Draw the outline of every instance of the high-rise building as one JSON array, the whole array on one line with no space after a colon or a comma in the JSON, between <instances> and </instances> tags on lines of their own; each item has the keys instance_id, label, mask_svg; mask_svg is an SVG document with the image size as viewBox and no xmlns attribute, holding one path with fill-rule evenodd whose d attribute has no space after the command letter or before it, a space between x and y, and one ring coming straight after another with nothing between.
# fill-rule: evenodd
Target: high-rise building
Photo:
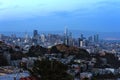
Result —
<instances>
[{"instance_id":1,"label":"high-rise building","mask_svg":"<svg viewBox=\"0 0 120 80\"><path fill-rule=\"evenodd\" d=\"M91 36L89 36L88 39L89 42L93 42L93 37Z\"/></svg>"},{"instance_id":2,"label":"high-rise building","mask_svg":"<svg viewBox=\"0 0 120 80\"><path fill-rule=\"evenodd\" d=\"M68 29L69 28L65 27L65 32L64 33L67 37L68 35Z\"/></svg>"},{"instance_id":3,"label":"high-rise building","mask_svg":"<svg viewBox=\"0 0 120 80\"><path fill-rule=\"evenodd\" d=\"M39 31L35 30L33 32L33 43L36 44L37 44L39 36L38 37L38 32Z\"/></svg>"},{"instance_id":4,"label":"high-rise building","mask_svg":"<svg viewBox=\"0 0 120 80\"><path fill-rule=\"evenodd\" d=\"M84 37L82 33L81 35L81 39L84 39Z\"/></svg>"},{"instance_id":5,"label":"high-rise building","mask_svg":"<svg viewBox=\"0 0 120 80\"><path fill-rule=\"evenodd\" d=\"M83 47L83 39L79 38L78 39L78 45L79 47Z\"/></svg>"},{"instance_id":6,"label":"high-rise building","mask_svg":"<svg viewBox=\"0 0 120 80\"><path fill-rule=\"evenodd\" d=\"M2 40L3 35L1 33L0 36L0 40Z\"/></svg>"},{"instance_id":7,"label":"high-rise building","mask_svg":"<svg viewBox=\"0 0 120 80\"><path fill-rule=\"evenodd\" d=\"M33 31L33 36L34 38L38 36L38 31L36 30Z\"/></svg>"},{"instance_id":8,"label":"high-rise building","mask_svg":"<svg viewBox=\"0 0 120 80\"><path fill-rule=\"evenodd\" d=\"M69 35L68 39L69 37L69 45L72 46L73 46L73 43L72 32L70 32Z\"/></svg>"},{"instance_id":9,"label":"high-rise building","mask_svg":"<svg viewBox=\"0 0 120 80\"><path fill-rule=\"evenodd\" d=\"M46 39L45 36L45 34L41 34L41 42L43 42L44 43Z\"/></svg>"},{"instance_id":10,"label":"high-rise building","mask_svg":"<svg viewBox=\"0 0 120 80\"><path fill-rule=\"evenodd\" d=\"M68 45L69 43L68 31L68 30L65 26L64 38L64 44Z\"/></svg>"},{"instance_id":11,"label":"high-rise building","mask_svg":"<svg viewBox=\"0 0 120 80\"><path fill-rule=\"evenodd\" d=\"M95 35L94 36L94 42L99 42L99 35L97 34Z\"/></svg>"},{"instance_id":12,"label":"high-rise building","mask_svg":"<svg viewBox=\"0 0 120 80\"><path fill-rule=\"evenodd\" d=\"M64 42L67 46L69 43L69 38L67 36L64 41L66 42Z\"/></svg>"}]
</instances>

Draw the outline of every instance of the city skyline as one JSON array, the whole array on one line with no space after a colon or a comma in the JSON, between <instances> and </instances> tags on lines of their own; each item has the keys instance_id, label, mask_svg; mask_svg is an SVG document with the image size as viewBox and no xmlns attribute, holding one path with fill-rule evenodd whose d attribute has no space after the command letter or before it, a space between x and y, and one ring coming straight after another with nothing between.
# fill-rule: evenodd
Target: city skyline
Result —
<instances>
[{"instance_id":1,"label":"city skyline","mask_svg":"<svg viewBox=\"0 0 120 80\"><path fill-rule=\"evenodd\" d=\"M119 30L120 23L119 22L120 18L119 14L120 12L119 7L120 9L120 1L118 0L76 0L72 1L74 0L46 0L42 1L38 0L25 0L27 1L21 0L0 0L0 31L3 32L3 31L8 32L16 31L19 32L23 32L28 31L26 32L31 32L36 29L40 31L63 31L65 26L66 26L71 30L75 30L86 31L102 33L102 34L106 32L110 33L112 32L113 34L109 37L111 38L118 39L119 37L118 35L120 31ZM114 38L114 34L116 34L115 36Z\"/></svg>"},{"instance_id":2,"label":"city skyline","mask_svg":"<svg viewBox=\"0 0 120 80\"><path fill-rule=\"evenodd\" d=\"M0 80L120 80L120 21L120 0L0 0Z\"/></svg>"}]
</instances>

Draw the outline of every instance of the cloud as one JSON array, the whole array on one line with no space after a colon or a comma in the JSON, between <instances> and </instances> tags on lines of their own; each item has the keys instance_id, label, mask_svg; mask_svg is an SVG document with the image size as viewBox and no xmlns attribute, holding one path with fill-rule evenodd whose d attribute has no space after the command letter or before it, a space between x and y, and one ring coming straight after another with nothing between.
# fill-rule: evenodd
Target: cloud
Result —
<instances>
[{"instance_id":1,"label":"cloud","mask_svg":"<svg viewBox=\"0 0 120 80\"><path fill-rule=\"evenodd\" d=\"M37 15L35 16L40 16L49 15L54 12L65 12L63 11L68 12L73 11L79 9L79 8L88 7L93 3L95 2L93 0L93 2L89 0L85 1L81 0L0 0L1 3L3 3L2 7L1 5L0 8L3 10L1 11L0 12L0 19L2 18L1 16L3 16L9 18L17 17L21 15L24 17L26 17L24 16L28 17L32 16L30 17Z\"/></svg>"},{"instance_id":2,"label":"cloud","mask_svg":"<svg viewBox=\"0 0 120 80\"><path fill-rule=\"evenodd\" d=\"M0 4L1 2L2 6L0 6L0 20L9 19L17 19L30 18L40 16L44 16L55 15L53 14L64 17L68 17L72 15L75 15L80 16L78 15L85 16L92 15L92 16L97 14L101 11L104 11L104 8L107 8L111 6L111 4L115 6L116 6L117 2L119 2L119 0L114 1L112 0L0 0ZM119 5L118 6L119 8Z\"/></svg>"}]
</instances>

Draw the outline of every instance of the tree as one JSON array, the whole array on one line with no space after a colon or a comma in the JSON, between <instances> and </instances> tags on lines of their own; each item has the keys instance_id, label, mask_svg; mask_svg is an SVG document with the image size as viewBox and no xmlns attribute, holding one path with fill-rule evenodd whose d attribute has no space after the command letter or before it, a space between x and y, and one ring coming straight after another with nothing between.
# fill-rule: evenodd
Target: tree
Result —
<instances>
[{"instance_id":1,"label":"tree","mask_svg":"<svg viewBox=\"0 0 120 80\"><path fill-rule=\"evenodd\" d=\"M50 53L60 53L60 51L56 48L58 47L54 46L50 49Z\"/></svg>"},{"instance_id":2,"label":"tree","mask_svg":"<svg viewBox=\"0 0 120 80\"><path fill-rule=\"evenodd\" d=\"M27 56L34 57L41 56L46 53L47 53L47 48L45 48L41 46L37 45L38 46L31 46L31 49L30 47L28 54L27 52Z\"/></svg>"},{"instance_id":3,"label":"tree","mask_svg":"<svg viewBox=\"0 0 120 80\"><path fill-rule=\"evenodd\" d=\"M95 57L97 60L97 64L96 62L95 67L104 68L108 67L115 68L119 68L120 64L118 59L114 54L110 53L104 53L106 54L101 56L100 54L96 54ZM103 65L104 62L105 62L107 63Z\"/></svg>"},{"instance_id":4,"label":"tree","mask_svg":"<svg viewBox=\"0 0 120 80\"><path fill-rule=\"evenodd\" d=\"M7 60L5 59L3 55L0 54L0 66L7 66L8 64Z\"/></svg>"},{"instance_id":5,"label":"tree","mask_svg":"<svg viewBox=\"0 0 120 80\"><path fill-rule=\"evenodd\" d=\"M32 70L29 70L31 74L31 75L36 76L36 77L41 79L42 80L71 80L74 78L66 72L68 68L67 65L65 65L60 62L53 60L54 61L44 60L41 61L37 60L36 62L35 60L34 67L33 66Z\"/></svg>"}]
</instances>

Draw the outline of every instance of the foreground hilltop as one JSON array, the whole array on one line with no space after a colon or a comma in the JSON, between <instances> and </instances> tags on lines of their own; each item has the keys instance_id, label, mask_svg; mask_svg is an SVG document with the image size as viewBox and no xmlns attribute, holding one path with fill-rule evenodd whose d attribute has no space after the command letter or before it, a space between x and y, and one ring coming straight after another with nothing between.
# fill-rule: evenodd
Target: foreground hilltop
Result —
<instances>
[{"instance_id":1,"label":"foreground hilltop","mask_svg":"<svg viewBox=\"0 0 120 80\"><path fill-rule=\"evenodd\" d=\"M51 51L51 53L62 53L62 54L67 56L72 55L76 55L77 58L85 58L90 57L89 53L84 49L83 49L76 47L72 46L68 46L64 44L59 44L55 46L54 46L50 49Z\"/></svg>"},{"instance_id":2,"label":"foreground hilltop","mask_svg":"<svg viewBox=\"0 0 120 80\"><path fill-rule=\"evenodd\" d=\"M53 46L50 48L45 48L41 46L37 45L38 46L33 46L29 49L28 56L39 56L43 55L47 53L50 54L54 53L55 54L61 53L64 57L66 57L70 55L76 55L77 58L86 58L90 57L89 53L84 49L76 48L78 47L68 46L64 44L59 44L54 46Z\"/></svg>"}]
</instances>

